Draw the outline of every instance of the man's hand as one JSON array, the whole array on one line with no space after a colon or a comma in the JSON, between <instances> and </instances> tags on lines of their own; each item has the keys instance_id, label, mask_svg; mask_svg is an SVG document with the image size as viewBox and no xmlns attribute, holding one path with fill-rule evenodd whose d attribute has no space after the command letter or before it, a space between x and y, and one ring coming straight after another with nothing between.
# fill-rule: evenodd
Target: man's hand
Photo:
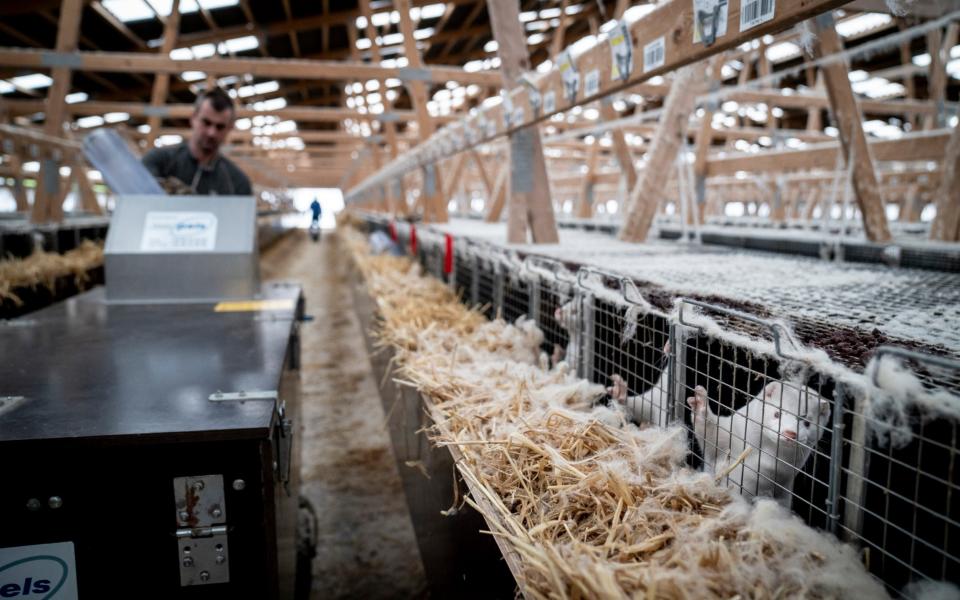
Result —
<instances>
[{"instance_id":1,"label":"man's hand","mask_svg":"<svg viewBox=\"0 0 960 600\"><path fill-rule=\"evenodd\" d=\"M195 192L187 185L176 177L170 176L165 178L161 177L157 178L157 181L166 192L171 195L193 195Z\"/></svg>"}]
</instances>

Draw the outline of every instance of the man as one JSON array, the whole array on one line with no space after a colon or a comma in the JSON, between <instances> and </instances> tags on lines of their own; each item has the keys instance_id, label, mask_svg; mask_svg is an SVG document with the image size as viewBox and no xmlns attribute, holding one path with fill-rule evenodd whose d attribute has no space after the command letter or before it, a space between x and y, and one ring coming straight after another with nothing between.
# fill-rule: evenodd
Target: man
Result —
<instances>
[{"instance_id":1,"label":"man","mask_svg":"<svg viewBox=\"0 0 960 600\"><path fill-rule=\"evenodd\" d=\"M250 180L231 160L219 154L219 150L233 126L235 118L235 110L231 98L220 88L213 88L199 96L195 102L193 114L190 119L191 133L189 140L178 145L152 149L145 154L142 161L149 171L163 183L170 183L173 178L190 190L189 194L206 195L210 194L225 195L252 195Z\"/></svg>"},{"instance_id":2,"label":"man","mask_svg":"<svg viewBox=\"0 0 960 600\"><path fill-rule=\"evenodd\" d=\"M321 214L321 206L316 196L310 206L312 213L312 221L311 225L315 224L319 225L319 221Z\"/></svg>"}]
</instances>

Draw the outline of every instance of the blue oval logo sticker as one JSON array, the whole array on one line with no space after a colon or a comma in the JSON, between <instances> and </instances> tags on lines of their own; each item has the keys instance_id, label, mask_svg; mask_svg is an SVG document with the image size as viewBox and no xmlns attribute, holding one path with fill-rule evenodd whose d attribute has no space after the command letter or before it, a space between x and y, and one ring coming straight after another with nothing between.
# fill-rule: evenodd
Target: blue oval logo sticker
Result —
<instances>
[{"instance_id":1,"label":"blue oval logo sticker","mask_svg":"<svg viewBox=\"0 0 960 600\"><path fill-rule=\"evenodd\" d=\"M71 571L74 564L74 551L72 542L45 544L12 548L0 548L0 599L19 599L24 598L49 600L72 599L77 597L75 577Z\"/></svg>"}]
</instances>

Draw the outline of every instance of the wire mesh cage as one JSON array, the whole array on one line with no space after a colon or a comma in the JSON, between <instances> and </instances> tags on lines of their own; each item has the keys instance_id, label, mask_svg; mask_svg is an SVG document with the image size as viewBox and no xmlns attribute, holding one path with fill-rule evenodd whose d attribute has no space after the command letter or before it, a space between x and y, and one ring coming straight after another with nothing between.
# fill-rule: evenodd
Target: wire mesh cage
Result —
<instances>
[{"instance_id":1,"label":"wire mesh cage","mask_svg":"<svg viewBox=\"0 0 960 600\"><path fill-rule=\"evenodd\" d=\"M477 302L473 295L475 287L474 282L476 274L476 261L474 256L470 251L468 242L460 241L455 243L454 249L453 272L454 291L463 302L468 305L473 305Z\"/></svg>"},{"instance_id":2,"label":"wire mesh cage","mask_svg":"<svg viewBox=\"0 0 960 600\"><path fill-rule=\"evenodd\" d=\"M579 319L574 316L577 299L575 292L575 279L562 263L541 257L527 255L523 262L522 268L526 279L532 286L530 294L531 318L535 319L544 336L542 350L549 356L551 365L555 365L561 361L575 359L578 346L577 333L582 326Z\"/></svg>"},{"instance_id":3,"label":"wire mesh cage","mask_svg":"<svg viewBox=\"0 0 960 600\"><path fill-rule=\"evenodd\" d=\"M869 367L870 383L865 393L851 400L845 420L848 432L844 439L843 487L840 494L841 536L862 545L870 570L906 597L913 596L904 586L927 579L960 583L960 484L958 480L958 420L960 416L960 362L893 347L880 348Z\"/></svg>"},{"instance_id":4,"label":"wire mesh cage","mask_svg":"<svg viewBox=\"0 0 960 600\"><path fill-rule=\"evenodd\" d=\"M502 282L502 300L501 317L508 322L515 322L520 316L533 318L531 303L533 284L521 277L520 271L516 269L511 269L504 264L505 271Z\"/></svg>"},{"instance_id":5,"label":"wire mesh cage","mask_svg":"<svg viewBox=\"0 0 960 600\"><path fill-rule=\"evenodd\" d=\"M577 273L582 299L580 305L586 317L581 327L589 329L583 339L591 345L583 350L584 376L596 383L608 385L611 399L624 407L628 417L636 422L666 426L671 420L670 392L667 388L669 380L669 324L667 318L644 309L646 304L633 299L624 279L619 276L590 269L582 269Z\"/></svg>"},{"instance_id":6,"label":"wire mesh cage","mask_svg":"<svg viewBox=\"0 0 960 600\"><path fill-rule=\"evenodd\" d=\"M497 311L497 305L496 298L498 283L497 284L498 275L497 262L488 255L477 255L476 268L477 275L476 284L476 303L487 318L491 319L495 318Z\"/></svg>"},{"instance_id":7,"label":"wire mesh cage","mask_svg":"<svg viewBox=\"0 0 960 600\"><path fill-rule=\"evenodd\" d=\"M685 426L690 449L689 466L714 474L733 491L748 497L770 497L791 510L808 524L833 533L861 548L868 568L896 594L912 598L911 583L924 580L960 582L960 492L957 473L958 420L960 416L960 366L956 361L897 349L881 348L863 375L839 362L818 362L791 346L793 337L779 322L702 301L681 299L672 313L650 306L629 278L589 268L573 272L560 262L530 255L523 260L488 245L457 241L452 282L465 304L485 306L485 315L513 321L524 315L534 319L544 335L543 349L554 366L563 360L580 376L609 387L609 401L620 403L636 423ZM422 259L442 276L442 245ZM710 327L698 318L709 316Z\"/></svg>"}]
</instances>

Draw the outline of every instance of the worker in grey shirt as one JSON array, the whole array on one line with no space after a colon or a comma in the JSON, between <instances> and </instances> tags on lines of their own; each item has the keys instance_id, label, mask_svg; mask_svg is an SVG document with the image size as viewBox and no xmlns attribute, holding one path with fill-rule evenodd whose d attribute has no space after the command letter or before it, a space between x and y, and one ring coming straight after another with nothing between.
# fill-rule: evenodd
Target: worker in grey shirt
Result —
<instances>
[{"instance_id":1,"label":"worker in grey shirt","mask_svg":"<svg viewBox=\"0 0 960 600\"><path fill-rule=\"evenodd\" d=\"M218 152L233 126L235 119L235 109L231 99L221 88L213 88L200 95L195 102L193 114L190 119L191 129L190 139L178 145L151 149L143 156L142 161L148 170L163 183L169 183L173 177L190 190L190 194L205 195L211 194L224 195L252 195L250 180L233 162Z\"/></svg>"}]
</instances>

